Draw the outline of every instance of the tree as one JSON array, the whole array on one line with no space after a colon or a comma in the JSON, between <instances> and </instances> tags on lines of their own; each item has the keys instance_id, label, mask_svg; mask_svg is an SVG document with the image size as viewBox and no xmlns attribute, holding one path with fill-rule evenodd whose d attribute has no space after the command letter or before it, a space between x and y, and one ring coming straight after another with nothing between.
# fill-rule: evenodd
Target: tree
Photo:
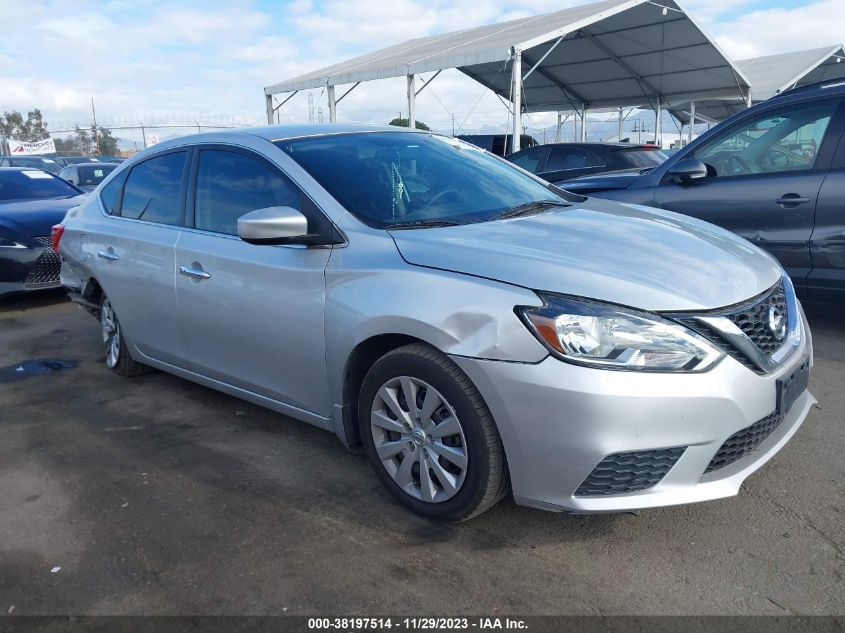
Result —
<instances>
[{"instance_id":1,"label":"tree","mask_svg":"<svg viewBox=\"0 0 845 633\"><path fill-rule=\"evenodd\" d=\"M409 127L409 120L405 118L398 117L393 119L388 124L392 126ZM416 129L430 131L430 127L424 123L417 120L415 124Z\"/></svg>"},{"instance_id":2,"label":"tree","mask_svg":"<svg viewBox=\"0 0 845 633\"><path fill-rule=\"evenodd\" d=\"M0 137L10 138L23 141L35 141L42 140L49 137L46 123L43 119L42 113L37 108L28 112L25 120L21 113L16 111L6 111L0 118Z\"/></svg>"},{"instance_id":3,"label":"tree","mask_svg":"<svg viewBox=\"0 0 845 633\"><path fill-rule=\"evenodd\" d=\"M65 139L58 138L54 140L58 153L74 153L84 155L97 155L97 148L99 144L99 154L109 156L119 155L119 139L113 135L110 129L97 125L97 138L95 139L93 126L82 128L76 125L76 135Z\"/></svg>"},{"instance_id":4,"label":"tree","mask_svg":"<svg viewBox=\"0 0 845 633\"><path fill-rule=\"evenodd\" d=\"M106 156L115 156L119 154L119 138L113 136L110 129L98 126L99 138L99 154Z\"/></svg>"}]
</instances>

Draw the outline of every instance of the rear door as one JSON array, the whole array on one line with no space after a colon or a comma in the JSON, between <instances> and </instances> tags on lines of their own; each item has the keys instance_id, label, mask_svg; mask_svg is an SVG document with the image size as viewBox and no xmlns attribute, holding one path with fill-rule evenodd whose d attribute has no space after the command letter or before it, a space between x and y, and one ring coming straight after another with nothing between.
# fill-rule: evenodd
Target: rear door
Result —
<instances>
[{"instance_id":1,"label":"rear door","mask_svg":"<svg viewBox=\"0 0 845 633\"><path fill-rule=\"evenodd\" d=\"M810 251L812 262L812 270L807 278L808 298L818 300L842 300L845 296L845 135L842 135L833 164L822 185L818 200L815 219L815 224L810 243Z\"/></svg>"},{"instance_id":2,"label":"rear door","mask_svg":"<svg viewBox=\"0 0 845 633\"><path fill-rule=\"evenodd\" d=\"M715 176L689 184L676 183L667 178L655 190L654 205L703 219L733 231L772 253L786 269L800 294L806 292L806 278L812 267L809 246L820 187L830 165L837 138L828 133L839 105L839 99L793 104L756 113L740 120L697 150L694 156L713 168Z\"/></svg>"},{"instance_id":3,"label":"rear door","mask_svg":"<svg viewBox=\"0 0 845 633\"><path fill-rule=\"evenodd\" d=\"M260 155L241 148L214 145L198 148L189 198L189 222L193 227L184 229L176 249L176 284L180 319L184 324L191 369L205 376L327 418L330 413L325 357L324 330L325 271L331 248L248 244L237 237L237 218L250 211L271 206L288 206L302 211L311 222L328 222L310 199L279 168Z\"/></svg>"},{"instance_id":4,"label":"rear door","mask_svg":"<svg viewBox=\"0 0 845 633\"><path fill-rule=\"evenodd\" d=\"M184 219L184 202L187 186L189 150L181 149L160 153L133 166L127 175L113 179L103 190L100 197L106 216L93 224L83 237L95 277L110 300L121 324L128 343L150 358L181 366L185 355L184 336L178 319L174 277L175 247Z\"/></svg>"}]
</instances>

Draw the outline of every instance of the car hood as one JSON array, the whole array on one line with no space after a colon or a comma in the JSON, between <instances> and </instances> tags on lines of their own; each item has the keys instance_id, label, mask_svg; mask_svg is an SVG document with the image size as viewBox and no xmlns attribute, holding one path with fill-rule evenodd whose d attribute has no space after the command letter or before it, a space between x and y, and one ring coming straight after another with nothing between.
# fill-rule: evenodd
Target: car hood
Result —
<instances>
[{"instance_id":1,"label":"car hood","mask_svg":"<svg viewBox=\"0 0 845 633\"><path fill-rule=\"evenodd\" d=\"M19 235L28 237L50 235L52 226L62 221L68 209L80 204L86 199L87 195L80 195L69 198L49 198L6 201L0 201L0 226L15 232Z\"/></svg>"},{"instance_id":2,"label":"car hood","mask_svg":"<svg viewBox=\"0 0 845 633\"><path fill-rule=\"evenodd\" d=\"M643 168L635 168L578 177L561 182L560 186L567 190L580 193L616 189L623 189L628 187L643 174Z\"/></svg>"},{"instance_id":3,"label":"car hood","mask_svg":"<svg viewBox=\"0 0 845 633\"><path fill-rule=\"evenodd\" d=\"M403 258L411 264L475 275L538 290L586 297L648 310L687 311L711 309L734 304L758 295L775 284L783 273L778 263L769 255L743 239L716 226L671 212L592 198L573 207L526 217L450 227L390 232Z\"/></svg>"}]
</instances>

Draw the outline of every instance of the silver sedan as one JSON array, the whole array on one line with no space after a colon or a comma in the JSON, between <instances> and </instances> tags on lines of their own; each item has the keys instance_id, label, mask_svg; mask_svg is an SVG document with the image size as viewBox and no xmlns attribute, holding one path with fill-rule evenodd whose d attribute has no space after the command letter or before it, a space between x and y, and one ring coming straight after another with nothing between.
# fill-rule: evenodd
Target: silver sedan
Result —
<instances>
[{"instance_id":1,"label":"silver sedan","mask_svg":"<svg viewBox=\"0 0 845 633\"><path fill-rule=\"evenodd\" d=\"M117 167L89 198L53 229L63 261L62 283L100 322L107 366L129 377L157 368L327 429L348 446L361 445L384 486L400 503L429 518L453 521L471 518L511 493L518 503L562 512L615 512L735 496L743 480L773 456L799 428L815 400L806 388L813 355L810 333L790 280L772 257L728 231L674 213L571 195L482 150L455 139L397 128L309 125L202 134L161 143Z\"/></svg>"}]
</instances>

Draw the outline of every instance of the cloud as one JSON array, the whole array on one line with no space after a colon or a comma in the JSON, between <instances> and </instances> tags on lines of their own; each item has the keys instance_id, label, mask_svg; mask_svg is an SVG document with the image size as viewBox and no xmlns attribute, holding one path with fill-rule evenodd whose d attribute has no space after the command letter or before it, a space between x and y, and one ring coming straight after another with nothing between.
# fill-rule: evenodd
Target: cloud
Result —
<instances>
[{"instance_id":1,"label":"cloud","mask_svg":"<svg viewBox=\"0 0 845 633\"><path fill-rule=\"evenodd\" d=\"M584 4L586 0L396 0L295 0L281 5L272 0L234 0L222 4L190 0L174 3L163 0L76 0L67 4L29 0L4 5L4 36L0 40L0 110L41 108L53 129L90 122L90 97L96 99L98 120L113 125L173 122L195 125L194 120L223 123L263 121L264 112L263 86L407 39ZM738 58L796 48L817 46L842 40L841 25L845 20L845 3L840 0L805 0L801 7L778 8L769 0L681 0L730 54ZM456 131L480 129L505 130L508 112L499 99L456 69L443 72L417 99L418 117L441 131L451 131L453 118ZM339 120L383 123L407 109L403 77L361 84L338 107ZM279 110L279 121L308 121L309 97L328 116L325 91L318 89L298 94ZM555 113L527 115L526 122L532 130L554 126ZM593 127L616 133L611 115L596 115ZM787 25L791 36L782 38ZM134 132L119 133L130 139Z\"/></svg>"}]
</instances>

